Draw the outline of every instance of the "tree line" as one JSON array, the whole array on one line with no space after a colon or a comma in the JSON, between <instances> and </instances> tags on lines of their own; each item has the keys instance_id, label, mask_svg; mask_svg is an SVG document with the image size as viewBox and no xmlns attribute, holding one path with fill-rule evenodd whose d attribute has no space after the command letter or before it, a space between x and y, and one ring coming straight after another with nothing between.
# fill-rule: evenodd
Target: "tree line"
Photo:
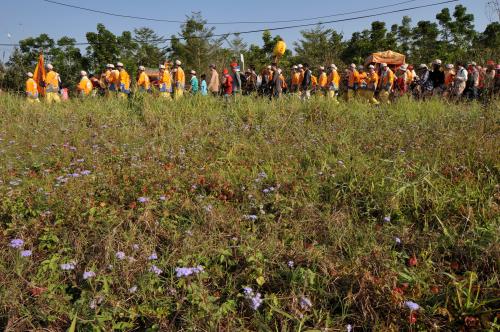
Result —
<instances>
[{"instance_id":1,"label":"tree line","mask_svg":"<svg viewBox=\"0 0 500 332\"><path fill-rule=\"evenodd\" d=\"M193 69L200 73L207 72L209 63L215 63L219 68L228 65L232 58L244 55L245 63L260 68L270 63L274 46L282 38L266 30L262 35L262 45L248 44L238 35L216 37L214 33L215 28L207 25L200 13L193 13L180 28L179 34L166 38L149 28L143 27L115 35L102 24L97 24L96 31L86 33L87 44L83 50L74 38L65 36L56 41L45 34L21 40L5 64L0 63L0 89L22 91L25 80L25 73L34 69L39 52L43 51L47 63L52 63L61 76L64 86L74 88L79 78L79 73L82 69L92 73L101 73L107 63L122 62L133 77L139 65L155 68L167 59L181 59L185 68ZM490 23L483 32L475 31L474 17L463 5L457 5L452 12L446 7L435 15L435 20L422 20L414 24L409 16L404 16L400 24L395 24L389 27L383 21L374 21L368 29L353 33L349 39L334 29L319 24L311 29L301 31L301 38L290 45L294 52L288 49L280 62L281 68L287 68L293 64L306 62L314 66L335 63L340 67L350 63L363 63L365 58L371 53L390 49L405 54L409 63L428 63L437 58L445 62L468 61L484 62L488 59L498 60L500 56L500 25L498 21Z\"/></svg>"}]
</instances>

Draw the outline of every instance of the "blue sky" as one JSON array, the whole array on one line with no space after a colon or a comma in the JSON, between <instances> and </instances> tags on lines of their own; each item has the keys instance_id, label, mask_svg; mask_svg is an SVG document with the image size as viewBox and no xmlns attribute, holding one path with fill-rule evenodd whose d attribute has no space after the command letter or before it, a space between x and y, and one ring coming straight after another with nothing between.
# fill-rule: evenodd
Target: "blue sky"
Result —
<instances>
[{"instance_id":1,"label":"blue sky","mask_svg":"<svg viewBox=\"0 0 500 332\"><path fill-rule=\"evenodd\" d=\"M200 11L207 21L268 21L307 18L353 11L404 2L403 0L355 1L319 0L309 1L283 0L269 1L258 0L244 1L206 1L202 0L182 1L149 0L145 1L88 0L84 1L72 0L57 0L61 2L79 6L122 14L176 20L182 20L193 11ZM2 0L0 19L0 43L15 43L21 39L45 32L55 39L67 35L85 43L85 32L95 30L97 23L102 23L115 34L119 34L123 31L145 26L152 28L161 35L169 36L178 32L180 28L178 23L149 22L131 19L112 17L59 6L39 0ZM389 25L399 23L404 15L412 16L413 24L420 20L434 20L435 14L447 5L451 10L459 3L463 4L475 17L476 30L482 31L489 22L486 12L486 0L462 0L456 3L406 12L383 15L376 18L366 18L327 25L349 37L352 33L369 27L371 22L376 19L384 21ZM220 25L216 26L216 33L221 33L290 25L285 23L251 24ZM289 45L300 38L300 28L277 31ZM438 2L441 0L416 0L411 3L396 5L392 8L397 9ZM243 35L245 42L260 44L261 33ZM11 47L0 47L0 59L8 57ZM349 16L356 16L383 12L391 9L369 11ZM298 23L313 23L312 21ZM342 17L332 17L337 19Z\"/></svg>"}]
</instances>

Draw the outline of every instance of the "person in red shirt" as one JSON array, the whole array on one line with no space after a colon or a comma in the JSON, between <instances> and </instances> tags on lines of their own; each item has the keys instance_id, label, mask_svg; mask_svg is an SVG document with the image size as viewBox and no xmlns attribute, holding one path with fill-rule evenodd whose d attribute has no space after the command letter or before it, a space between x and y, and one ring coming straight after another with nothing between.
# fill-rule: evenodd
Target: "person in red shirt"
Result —
<instances>
[{"instance_id":1,"label":"person in red shirt","mask_svg":"<svg viewBox=\"0 0 500 332\"><path fill-rule=\"evenodd\" d=\"M233 90L233 80L227 69L224 69L223 72L223 79L224 95L225 99L229 98L232 94Z\"/></svg>"}]
</instances>

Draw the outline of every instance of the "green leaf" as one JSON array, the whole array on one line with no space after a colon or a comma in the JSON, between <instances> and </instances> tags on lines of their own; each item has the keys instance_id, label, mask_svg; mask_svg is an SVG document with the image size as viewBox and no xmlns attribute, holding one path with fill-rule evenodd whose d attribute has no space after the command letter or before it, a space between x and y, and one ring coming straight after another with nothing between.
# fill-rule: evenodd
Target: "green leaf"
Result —
<instances>
[{"instance_id":1,"label":"green leaf","mask_svg":"<svg viewBox=\"0 0 500 332\"><path fill-rule=\"evenodd\" d=\"M77 315L76 312L75 314L70 327L69 328L67 332L76 332Z\"/></svg>"}]
</instances>

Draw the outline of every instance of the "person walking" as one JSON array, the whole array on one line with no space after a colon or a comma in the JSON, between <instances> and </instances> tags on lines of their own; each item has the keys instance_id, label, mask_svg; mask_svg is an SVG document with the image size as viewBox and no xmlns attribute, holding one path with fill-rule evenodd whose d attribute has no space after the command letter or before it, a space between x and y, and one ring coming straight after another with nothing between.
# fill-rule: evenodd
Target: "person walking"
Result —
<instances>
[{"instance_id":1,"label":"person walking","mask_svg":"<svg viewBox=\"0 0 500 332\"><path fill-rule=\"evenodd\" d=\"M128 73L124 68L124 67L123 63L119 62L118 62L116 66L116 67L119 72L119 80L118 78L119 86L119 97L122 98L127 98L130 94L130 77Z\"/></svg>"},{"instance_id":2,"label":"person walking","mask_svg":"<svg viewBox=\"0 0 500 332\"><path fill-rule=\"evenodd\" d=\"M202 96L207 96L208 94L208 88L206 80L206 74L202 74L201 77L200 92Z\"/></svg>"},{"instance_id":3,"label":"person walking","mask_svg":"<svg viewBox=\"0 0 500 332\"><path fill-rule=\"evenodd\" d=\"M38 85L37 84L33 78L33 73L29 72L26 74L28 78L26 81L26 87L25 91L27 99L29 103L39 103L40 101L38 97L39 95L38 89Z\"/></svg>"},{"instance_id":4,"label":"person walking","mask_svg":"<svg viewBox=\"0 0 500 332\"><path fill-rule=\"evenodd\" d=\"M233 89L233 81L232 77L227 69L224 69L223 72L223 80L222 84L224 89L224 98L226 101L232 96L233 92L232 87Z\"/></svg>"},{"instance_id":5,"label":"person walking","mask_svg":"<svg viewBox=\"0 0 500 332\"><path fill-rule=\"evenodd\" d=\"M92 82L90 80L87 75L87 72L82 70L80 73L81 79L77 87L77 91L78 90L81 97L86 97L90 95L91 95L93 88Z\"/></svg>"},{"instance_id":6,"label":"person walking","mask_svg":"<svg viewBox=\"0 0 500 332\"><path fill-rule=\"evenodd\" d=\"M381 102L386 104L390 104L390 99L389 101L390 94L392 90L394 82L394 74L391 69L390 69L386 63L382 63L381 66L380 89L379 97Z\"/></svg>"},{"instance_id":7,"label":"person walking","mask_svg":"<svg viewBox=\"0 0 500 332\"><path fill-rule=\"evenodd\" d=\"M54 103L52 102L59 103L61 100L59 94L60 86L61 80L60 82L60 77L58 73L54 71L53 65L49 63L46 67L48 71L45 78L44 85L45 83L46 101L49 103Z\"/></svg>"},{"instance_id":8,"label":"person walking","mask_svg":"<svg viewBox=\"0 0 500 332\"><path fill-rule=\"evenodd\" d=\"M219 75L216 69L216 65L214 64L209 65L210 71L210 80L208 86L208 90L213 96L219 95L220 83Z\"/></svg>"},{"instance_id":9,"label":"person walking","mask_svg":"<svg viewBox=\"0 0 500 332\"><path fill-rule=\"evenodd\" d=\"M184 92L185 86L185 74L181 66L182 64L180 60L176 60L175 63L174 80L175 88L174 95L174 99L178 99L182 97Z\"/></svg>"},{"instance_id":10,"label":"person walking","mask_svg":"<svg viewBox=\"0 0 500 332\"><path fill-rule=\"evenodd\" d=\"M170 73L167 69L165 65L161 64L159 67L159 77L158 82L160 94L160 97L165 98L163 99L171 100L172 84L172 78Z\"/></svg>"},{"instance_id":11,"label":"person walking","mask_svg":"<svg viewBox=\"0 0 500 332\"><path fill-rule=\"evenodd\" d=\"M303 68L304 72L303 74L303 78L301 84L301 98L302 100L306 100L310 99L311 95L312 81L312 73L307 63L304 63Z\"/></svg>"},{"instance_id":12,"label":"person walking","mask_svg":"<svg viewBox=\"0 0 500 332\"><path fill-rule=\"evenodd\" d=\"M337 67L335 64L331 64L330 67L330 72L327 79L328 93L329 98L333 100L336 104L339 104L338 99L339 88L340 82L340 75L338 74Z\"/></svg>"},{"instance_id":13,"label":"person walking","mask_svg":"<svg viewBox=\"0 0 500 332\"><path fill-rule=\"evenodd\" d=\"M139 89L139 91L144 92L151 92L151 85L150 80L148 75L145 71L145 67L141 65L138 69L139 69L139 74L137 82L137 85Z\"/></svg>"},{"instance_id":14,"label":"person walking","mask_svg":"<svg viewBox=\"0 0 500 332\"><path fill-rule=\"evenodd\" d=\"M468 79L468 73L466 69L464 67L462 63L457 63L457 70L454 82L453 89L453 96L458 99L462 96L466 88L466 86Z\"/></svg>"},{"instance_id":15,"label":"person walking","mask_svg":"<svg viewBox=\"0 0 500 332\"><path fill-rule=\"evenodd\" d=\"M346 101L348 102L353 100L357 92L358 86L358 71L356 70L356 66L353 62L349 67L348 69L347 76L347 88Z\"/></svg>"},{"instance_id":16,"label":"person walking","mask_svg":"<svg viewBox=\"0 0 500 332\"><path fill-rule=\"evenodd\" d=\"M328 81L328 77L325 71L325 70L324 66L320 66L319 69L318 85L322 95L328 96L327 95L327 89L328 89L327 85Z\"/></svg>"},{"instance_id":17,"label":"person walking","mask_svg":"<svg viewBox=\"0 0 500 332\"><path fill-rule=\"evenodd\" d=\"M198 79L196 75L196 71L195 70L191 70L190 75L191 73L190 86L189 91L190 91L192 95L196 95L199 90L199 84Z\"/></svg>"}]
</instances>

